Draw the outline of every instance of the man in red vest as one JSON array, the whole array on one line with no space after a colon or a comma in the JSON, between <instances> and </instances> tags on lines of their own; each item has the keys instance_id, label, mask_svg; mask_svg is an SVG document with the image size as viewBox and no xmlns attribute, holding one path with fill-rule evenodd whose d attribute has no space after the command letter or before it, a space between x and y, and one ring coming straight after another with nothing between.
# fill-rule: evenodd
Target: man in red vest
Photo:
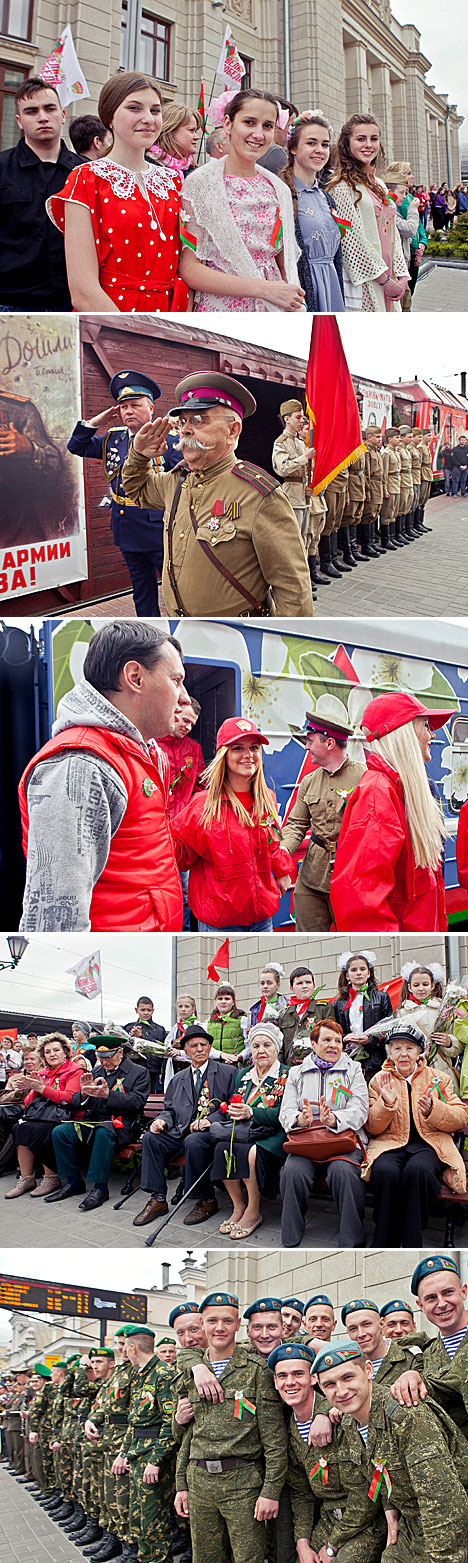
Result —
<instances>
[{"instance_id":1,"label":"man in red vest","mask_svg":"<svg viewBox=\"0 0 468 1563\"><path fill-rule=\"evenodd\" d=\"M86 654L82 679L59 703L52 739L32 758L21 778L19 792L27 870L21 929L25 932L86 930L177 931L182 927L182 897L168 810L168 764L156 740L172 731L185 672L178 642L147 621L128 622L110 621L94 635Z\"/></svg>"}]
</instances>

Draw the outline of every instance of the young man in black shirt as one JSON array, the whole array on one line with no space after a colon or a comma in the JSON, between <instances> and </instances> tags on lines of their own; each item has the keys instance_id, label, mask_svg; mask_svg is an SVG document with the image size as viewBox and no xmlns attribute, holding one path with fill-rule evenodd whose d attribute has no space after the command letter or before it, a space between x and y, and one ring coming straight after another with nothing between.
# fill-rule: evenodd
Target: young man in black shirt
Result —
<instances>
[{"instance_id":1,"label":"young man in black shirt","mask_svg":"<svg viewBox=\"0 0 468 1563\"><path fill-rule=\"evenodd\" d=\"M70 171L82 163L83 158L70 151L61 137L65 114L55 88L47 86L39 77L31 77L23 83L16 94L17 122L23 135L16 145L0 154L0 206L1 214L0 263L0 305L15 311L71 310L71 302L67 280L63 237L47 216L45 204L47 198L62 189Z\"/></svg>"}]
</instances>

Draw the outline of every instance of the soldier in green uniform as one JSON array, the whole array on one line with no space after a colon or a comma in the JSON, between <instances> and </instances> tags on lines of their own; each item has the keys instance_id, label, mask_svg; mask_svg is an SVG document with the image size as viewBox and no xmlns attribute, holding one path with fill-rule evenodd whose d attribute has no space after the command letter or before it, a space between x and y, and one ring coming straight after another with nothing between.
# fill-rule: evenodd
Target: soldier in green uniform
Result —
<instances>
[{"instance_id":1,"label":"soldier in green uniform","mask_svg":"<svg viewBox=\"0 0 468 1563\"><path fill-rule=\"evenodd\" d=\"M111 1537L105 1527L104 1502L104 1420L109 1393L109 1384L113 1374L115 1358L113 1348L91 1347L89 1354L97 1384L97 1393L92 1405L91 1414L85 1422L84 1429L86 1441L83 1446L82 1464L83 1489L85 1501L84 1505L89 1521L86 1531L80 1533L78 1542L88 1556L88 1548L93 1548L92 1557L97 1556L96 1542L100 1542L99 1553L105 1550L106 1558L120 1556L121 1547L115 1536Z\"/></svg>"},{"instance_id":2,"label":"soldier in green uniform","mask_svg":"<svg viewBox=\"0 0 468 1563\"><path fill-rule=\"evenodd\" d=\"M107 1397L104 1409L103 1447L104 1451L103 1494L101 1521L106 1533L117 1537L122 1546L122 1559L136 1558L136 1547L130 1536L129 1511L130 1490L128 1472L117 1478L113 1473L112 1467L127 1431L132 1389L136 1377L134 1367L128 1360L126 1344L127 1326L123 1325L114 1334L114 1345L118 1348L120 1359L116 1361L114 1370L107 1382ZM101 1550L99 1563L103 1563Z\"/></svg>"},{"instance_id":3,"label":"soldier in green uniform","mask_svg":"<svg viewBox=\"0 0 468 1563\"><path fill-rule=\"evenodd\" d=\"M403 1373L392 1391L400 1404L409 1406L430 1394L446 1409L468 1439L468 1311L466 1307L467 1287L462 1285L455 1258L444 1255L430 1255L420 1262L413 1273L411 1289L430 1324L439 1330L438 1336L428 1339L423 1355L411 1372Z\"/></svg>"},{"instance_id":4,"label":"soldier in green uniform","mask_svg":"<svg viewBox=\"0 0 468 1563\"><path fill-rule=\"evenodd\" d=\"M58 1508L62 1501L55 1475L54 1458L51 1446L54 1402L60 1376L55 1371L55 1366L50 1369L38 1361L35 1365L35 1371L43 1383L35 1398L29 1418L29 1441L33 1449L33 1468L36 1480L48 1505L51 1501Z\"/></svg>"},{"instance_id":5,"label":"soldier in green uniform","mask_svg":"<svg viewBox=\"0 0 468 1563\"><path fill-rule=\"evenodd\" d=\"M417 1335L408 1339L392 1340L385 1338L382 1322L377 1304L367 1299L355 1299L346 1303L341 1311L341 1319L347 1330L351 1340L358 1345L364 1354L365 1360L372 1363L374 1383L392 1386L401 1374L422 1362L422 1354Z\"/></svg>"},{"instance_id":6,"label":"soldier in green uniform","mask_svg":"<svg viewBox=\"0 0 468 1563\"><path fill-rule=\"evenodd\" d=\"M11 1462L17 1475L25 1475L24 1444L22 1425L23 1399L25 1390L29 1381L29 1369L17 1369L16 1374L16 1383L14 1392L11 1398L9 1412L11 1448Z\"/></svg>"},{"instance_id":7,"label":"soldier in green uniform","mask_svg":"<svg viewBox=\"0 0 468 1563\"><path fill-rule=\"evenodd\" d=\"M400 1340L407 1336L415 1336L415 1323L413 1311L408 1303L401 1299L390 1299L380 1310L380 1317L382 1321L383 1333L386 1339L393 1340ZM420 1332L417 1338L425 1347L429 1342L429 1338L424 1332Z\"/></svg>"},{"instance_id":8,"label":"soldier in green uniform","mask_svg":"<svg viewBox=\"0 0 468 1563\"><path fill-rule=\"evenodd\" d=\"M336 1321L333 1304L327 1294L319 1293L311 1296L306 1302L304 1308L304 1323L306 1334L306 1343L310 1343L316 1340L322 1341L330 1341L336 1327Z\"/></svg>"},{"instance_id":9,"label":"soldier in green uniform","mask_svg":"<svg viewBox=\"0 0 468 1563\"><path fill-rule=\"evenodd\" d=\"M60 1359L54 1366L54 1380L57 1386L52 1411L52 1421L50 1445L54 1460L54 1466L55 1484L62 1496L62 1504L54 1513L55 1518L65 1519L70 1518L73 1512L73 1506L68 1494L67 1482L69 1474L66 1448L62 1460L62 1443L61 1439L62 1425L65 1414L67 1400L72 1393L73 1383L73 1377L65 1359Z\"/></svg>"},{"instance_id":10,"label":"soldier in green uniform","mask_svg":"<svg viewBox=\"0 0 468 1563\"><path fill-rule=\"evenodd\" d=\"M74 1376L74 1394L72 1402L73 1422L71 1443L73 1458L72 1494L75 1504L75 1512L71 1520L65 1521L63 1527L74 1541L80 1531L80 1542L88 1525L87 1506L87 1496L85 1492L83 1476L83 1454L87 1446L85 1427L87 1419L91 1416L93 1403L99 1388L94 1375L93 1359L85 1355L80 1358Z\"/></svg>"},{"instance_id":11,"label":"soldier in green uniform","mask_svg":"<svg viewBox=\"0 0 468 1563\"><path fill-rule=\"evenodd\" d=\"M212 1389L193 1397L193 1421L186 1430L177 1462L176 1512L182 1517L190 1515L194 1563L225 1563L232 1557L235 1563L263 1563L265 1545L263 1522L277 1517L287 1467L285 1423L281 1405L270 1372L258 1356L235 1343L240 1322L238 1298L228 1292L210 1293L200 1305L208 1344L203 1363L216 1378L221 1398L211 1399ZM189 1379L184 1394L191 1388Z\"/></svg>"},{"instance_id":12,"label":"soldier in green uniform","mask_svg":"<svg viewBox=\"0 0 468 1563\"><path fill-rule=\"evenodd\" d=\"M291 854L300 848L307 833L311 831L310 841L301 864L294 892L294 908L297 931L329 931L333 921L330 899L330 885L345 802L364 774L365 766L350 760L347 753L347 739L352 736L352 727L337 716L333 696L328 701L329 710L324 709L328 697L323 697L320 715L307 711L305 734L302 740L316 768L300 781L296 800L283 826L283 844Z\"/></svg>"},{"instance_id":13,"label":"soldier in green uniform","mask_svg":"<svg viewBox=\"0 0 468 1563\"><path fill-rule=\"evenodd\" d=\"M325 1348L315 1361L320 1387L332 1406L343 1413L342 1428L353 1418L365 1448L369 1497L375 1504L380 1497L388 1519L388 1544L382 1555L382 1563L417 1563L466 1563L468 1536L468 1444L447 1413L431 1399L410 1408L400 1406L392 1397L390 1390L372 1382L372 1364L366 1361L359 1347L355 1346L343 1352ZM333 1541L326 1547L326 1556L333 1556Z\"/></svg>"},{"instance_id":14,"label":"soldier in green uniform","mask_svg":"<svg viewBox=\"0 0 468 1563\"><path fill-rule=\"evenodd\" d=\"M288 1428L288 1485L294 1524L294 1532L299 1563L309 1563L318 1553L322 1563L322 1553L332 1540L338 1563L378 1563L385 1540L386 1528L381 1512L376 1515L374 1506L369 1498L364 1448L354 1427L343 1431L343 1425L334 1428L332 1441L322 1455L308 1442L310 1429L318 1411L327 1404L315 1387L316 1381L313 1372L315 1353L305 1346L289 1342L273 1352L268 1364L275 1374L275 1385L290 1413Z\"/></svg>"},{"instance_id":15,"label":"soldier in green uniform","mask_svg":"<svg viewBox=\"0 0 468 1563\"><path fill-rule=\"evenodd\" d=\"M260 1298L251 1303L244 1312L243 1317L246 1322L247 1333L251 1347L255 1354L266 1360L270 1354L282 1341L282 1299L270 1296Z\"/></svg>"},{"instance_id":16,"label":"soldier in green uniform","mask_svg":"<svg viewBox=\"0 0 468 1563\"><path fill-rule=\"evenodd\" d=\"M282 1337L284 1342L290 1341L294 1341L300 1337L303 1342L304 1338L302 1327L303 1324L304 1305L300 1299L296 1297L288 1297L282 1301L281 1311L282 1319Z\"/></svg>"},{"instance_id":17,"label":"soldier in green uniform","mask_svg":"<svg viewBox=\"0 0 468 1563\"><path fill-rule=\"evenodd\" d=\"M206 371L184 378L176 388L177 403L167 418L156 419L137 432L122 471L125 494L132 503L149 508L164 507L164 563L162 581L164 601L170 615L258 616L275 611L280 616L304 617L313 615L313 601L306 554L292 508L278 482L257 466L238 460L235 453L244 418L256 411L255 401L243 385L228 376ZM184 468L168 473L161 470L170 419L179 429Z\"/></svg>"},{"instance_id":18,"label":"soldier in green uniform","mask_svg":"<svg viewBox=\"0 0 468 1563\"><path fill-rule=\"evenodd\" d=\"M172 1427L174 1369L159 1360L154 1353L154 1330L148 1326L132 1325L127 1329L126 1344L128 1358L135 1371L132 1387L127 1431L112 1467L113 1476L123 1476L128 1470L130 1475L129 1525L132 1540L137 1543L140 1563L171 1563L172 1553L171 1513L174 1484L175 1442Z\"/></svg>"},{"instance_id":19,"label":"soldier in green uniform","mask_svg":"<svg viewBox=\"0 0 468 1563\"><path fill-rule=\"evenodd\" d=\"M75 1381L76 1373L79 1368L80 1358L79 1353L75 1353L66 1359L68 1374L66 1382L66 1391L63 1397L63 1411L60 1428L60 1448L58 1456L62 1492L68 1509L68 1514L61 1513L59 1523L66 1529L76 1516L77 1505L73 1492L74 1449L76 1433L76 1411L77 1401L75 1393Z\"/></svg>"}]
</instances>

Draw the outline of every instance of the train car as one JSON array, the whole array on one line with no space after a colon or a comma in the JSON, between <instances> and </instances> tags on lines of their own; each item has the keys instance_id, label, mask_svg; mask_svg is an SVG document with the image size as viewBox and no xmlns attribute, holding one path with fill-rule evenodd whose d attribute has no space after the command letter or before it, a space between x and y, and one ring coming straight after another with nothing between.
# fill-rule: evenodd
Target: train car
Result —
<instances>
[{"instance_id":1,"label":"train car","mask_svg":"<svg viewBox=\"0 0 468 1563\"><path fill-rule=\"evenodd\" d=\"M337 719L341 714L357 726L370 696L378 692L407 689L431 707L453 705L456 710L447 727L435 733L429 770L438 787L448 830L445 858L445 877L450 927L468 926L468 895L458 886L455 847L458 813L468 794L468 634L465 626L437 621L437 632L429 620L383 621L331 619L307 629L289 621L197 621L183 620L162 621L181 641L186 667L186 687L201 702L201 717L196 731L207 762L214 754L217 729L228 716L243 715L256 719L269 741L264 760L268 783L274 789L282 820L290 808L299 781L311 764L295 732L304 725L306 710L320 710L323 697L334 697ZM59 698L79 679L90 638L103 620L46 621L40 638L47 674L48 725L50 730ZM276 924L279 929L293 926L289 893L282 901Z\"/></svg>"},{"instance_id":2,"label":"train car","mask_svg":"<svg viewBox=\"0 0 468 1563\"><path fill-rule=\"evenodd\" d=\"M468 432L468 399L463 395L432 384L423 379L391 384L373 381L354 375L352 377L361 417L365 426L372 422L384 430L394 421L404 423L416 428L432 430L431 446L433 481L437 488L443 480L441 449L446 443L453 447L461 435Z\"/></svg>"}]
</instances>

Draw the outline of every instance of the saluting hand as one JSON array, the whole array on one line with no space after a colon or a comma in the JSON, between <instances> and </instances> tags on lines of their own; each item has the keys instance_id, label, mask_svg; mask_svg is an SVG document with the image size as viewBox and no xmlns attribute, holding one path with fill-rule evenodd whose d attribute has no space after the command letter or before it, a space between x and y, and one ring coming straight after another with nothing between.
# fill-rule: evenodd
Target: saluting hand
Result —
<instances>
[{"instance_id":1,"label":"saluting hand","mask_svg":"<svg viewBox=\"0 0 468 1563\"><path fill-rule=\"evenodd\" d=\"M120 407L118 403L116 403L104 410L93 418L85 420L88 425L98 429L102 426L102 427L114 416L118 414L120 415Z\"/></svg>"},{"instance_id":2,"label":"saluting hand","mask_svg":"<svg viewBox=\"0 0 468 1563\"><path fill-rule=\"evenodd\" d=\"M168 418L161 417L148 422L141 427L134 436L133 443L134 448L138 453L148 457L162 455L166 449L166 437L170 430L170 422Z\"/></svg>"}]
</instances>

